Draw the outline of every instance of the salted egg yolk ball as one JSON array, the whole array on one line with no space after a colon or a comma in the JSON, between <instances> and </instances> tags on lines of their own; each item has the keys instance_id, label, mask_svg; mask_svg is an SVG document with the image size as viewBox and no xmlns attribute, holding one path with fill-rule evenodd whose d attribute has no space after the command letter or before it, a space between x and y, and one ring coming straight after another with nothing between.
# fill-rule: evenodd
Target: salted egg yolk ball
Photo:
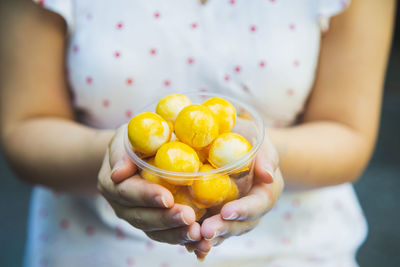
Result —
<instances>
[{"instance_id":1,"label":"salted egg yolk ball","mask_svg":"<svg viewBox=\"0 0 400 267\"><path fill-rule=\"evenodd\" d=\"M200 208L194 203L189 191L188 192L188 188L184 187L181 187L178 191L173 194L175 203L185 205L190 207L193 208L194 211L196 216L196 221L200 219L205 215L206 211L206 209L204 208Z\"/></svg>"},{"instance_id":2,"label":"salted egg yolk ball","mask_svg":"<svg viewBox=\"0 0 400 267\"><path fill-rule=\"evenodd\" d=\"M231 131L235 124L236 118L236 111L233 105L228 101L222 98L218 97L213 97L208 99L201 105L205 106L211 110L218 122L219 126L219 133L231 132Z\"/></svg>"},{"instance_id":3,"label":"salted egg yolk ball","mask_svg":"<svg viewBox=\"0 0 400 267\"><path fill-rule=\"evenodd\" d=\"M150 182L158 184L168 189L171 193L175 193L178 189L178 187L174 185L167 182L158 176L148 171L144 170L141 171L141 176L146 180ZM154 166L154 156L147 161L148 165L149 164Z\"/></svg>"},{"instance_id":4,"label":"salted egg yolk ball","mask_svg":"<svg viewBox=\"0 0 400 267\"><path fill-rule=\"evenodd\" d=\"M192 104L189 98L181 94L172 94L162 98L158 103L156 107L156 113L158 114L166 120L172 122L174 122L179 112L185 107Z\"/></svg>"},{"instance_id":5,"label":"salted egg yolk ball","mask_svg":"<svg viewBox=\"0 0 400 267\"><path fill-rule=\"evenodd\" d=\"M167 122L160 116L152 112L145 112L139 114L135 116L129 121L128 126L128 137L132 146L134 151L140 153L144 157L150 156L154 155L161 146L165 143L170 140L172 129L169 127Z\"/></svg>"},{"instance_id":6,"label":"salted egg yolk ball","mask_svg":"<svg viewBox=\"0 0 400 267\"><path fill-rule=\"evenodd\" d=\"M161 169L177 172L198 172L201 163L195 150L189 146L181 142L176 141L166 143L160 147L156 154L155 159L155 166ZM192 183L192 179L186 178L181 178L167 177L163 178L170 183L177 185L188 185Z\"/></svg>"},{"instance_id":7,"label":"salted egg yolk ball","mask_svg":"<svg viewBox=\"0 0 400 267\"><path fill-rule=\"evenodd\" d=\"M193 197L196 201L202 204L206 207L210 207L216 205L220 203L226 199L230 192L231 186L231 180L228 175L224 175L216 173L199 177L199 179L195 180L191 186L190 190ZM212 166L208 164L204 164L199 170L201 172L215 170Z\"/></svg>"},{"instance_id":8,"label":"salted egg yolk ball","mask_svg":"<svg viewBox=\"0 0 400 267\"><path fill-rule=\"evenodd\" d=\"M212 144L210 148L208 160L215 168L221 167L231 163L243 156L250 151L252 146L250 144L244 137L236 133L226 133L219 135Z\"/></svg>"},{"instance_id":9,"label":"salted egg yolk ball","mask_svg":"<svg viewBox=\"0 0 400 267\"><path fill-rule=\"evenodd\" d=\"M196 149L202 148L208 145L218 136L219 130L218 124L216 119L213 114L209 109L204 106L200 105L189 105L183 109L178 115L175 121L174 127L176 136L183 142L187 144Z\"/></svg>"}]
</instances>

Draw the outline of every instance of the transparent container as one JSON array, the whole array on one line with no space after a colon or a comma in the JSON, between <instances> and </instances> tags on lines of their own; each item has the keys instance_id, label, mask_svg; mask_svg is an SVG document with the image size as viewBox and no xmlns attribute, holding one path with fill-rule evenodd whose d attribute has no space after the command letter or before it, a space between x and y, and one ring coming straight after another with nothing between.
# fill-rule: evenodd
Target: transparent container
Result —
<instances>
[{"instance_id":1,"label":"transparent container","mask_svg":"<svg viewBox=\"0 0 400 267\"><path fill-rule=\"evenodd\" d=\"M145 159L140 158L133 150L126 132L125 137L124 144L128 155L137 166L141 174L152 175L158 178L163 182L160 184L168 188L174 196L176 203L188 205L194 209L196 214L196 220L200 221L219 212L222 206L229 201L245 196L251 188L253 182L255 157L264 139L264 129L263 122L259 114L250 106L238 100L222 95L211 93L193 92L181 93L187 96L191 100L193 104L200 104L209 98L214 97L220 97L229 101L235 107L237 114L236 122L232 132L237 133L245 137L252 146L251 150L242 157L227 165L210 171L189 173L183 172L176 172L164 170L147 163ZM170 185L167 181L176 180L188 179L194 182L203 179L216 179L222 176L229 176L232 186L236 187L236 194L232 198L232 194L228 199L211 204L204 205L201 200L193 198L191 185L184 186ZM158 100L137 111L134 115L144 112L155 112Z\"/></svg>"}]
</instances>

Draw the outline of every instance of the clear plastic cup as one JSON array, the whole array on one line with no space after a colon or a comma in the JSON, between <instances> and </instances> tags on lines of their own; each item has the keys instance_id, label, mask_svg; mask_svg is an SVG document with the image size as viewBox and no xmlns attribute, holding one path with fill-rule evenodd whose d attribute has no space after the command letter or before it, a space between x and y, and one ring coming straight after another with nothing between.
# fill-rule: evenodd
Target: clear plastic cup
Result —
<instances>
[{"instance_id":1,"label":"clear plastic cup","mask_svg":"<svg viewBox=\"0 0 400 267\"><path fill-rule=\"evenodd\" d=\"M194 180L205 179L209 179L225 175L229 176L232 182L236 185L238 193L234 199L245 196L251 188L253 182L255 157L264 139L264 129L263 122L259 114L250 106L238 100L222 95L211 93L195 92L183 93L190 98L193 104L200 104L209 98L214 97L220 97L229 101L235 107L237 114L236 122L232 131L245 137L252 146L251 150L241 158L225 166L210 171L190 173L169 171L158 168L146 162L146 160L139 157L134 151L126 133L124 143L126 151L132 160L137 166L141 173L145 172L160 178L164 183L172 180L187 179ZM226 201L219 202L212 206L205 207L195 199L192 199L190 186L179 186L173 185L175 193L169 188L174 197L178 198L176 191L185 192L187 200L179 204L186 204L192 207L196 213L198 221L218 213ZM144 112L155 112L158 100L137 111L134 115ZM183 197L179 196L180 200Z\"/></svg>"}]
</instances>

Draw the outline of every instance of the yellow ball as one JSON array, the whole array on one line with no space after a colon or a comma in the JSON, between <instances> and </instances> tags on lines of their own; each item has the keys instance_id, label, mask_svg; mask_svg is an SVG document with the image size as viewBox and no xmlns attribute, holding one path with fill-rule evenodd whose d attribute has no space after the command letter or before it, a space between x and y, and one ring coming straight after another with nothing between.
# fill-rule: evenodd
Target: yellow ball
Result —
<instances>
[{"instance_id":1,"label":"yellow ball","mask_svg":"<svg viewBox=\"0 0 400 267\"><path fill-rule=\"evenodd\" d=\"M250 151L252 146L250 144L245 138L240 135L236 133L226 133L219 135L212 144L210 148L208 161L216 168L224 166L233 162L240 158Z\"/></svg>"},{"instance_id":2,"label":"yellow ball","mask_svg":"<svg viewBox=\"0 0 400 267\"><path fill-rule=\"evenodd\" d=\"M236 111L233 105L228 101L219 97L213 97L208 99L202 104L211 110L218 122L219 126L219 134L231 131L235 124L236 118Z\"/></svg>"},{"instance_id":3,"label":"yellow ball","mask_svg":"<svg viewBox=\"0 0 400 267\"><path fill-rule=\"evenodd\" d=\"M192 104L189 98L181 94L173 94L166 96L159 101L156 107L156 113L163 117L165 120L169 121L174 122L179 112L185 107Z\"/></svg>"},{"instance_id":4,"label":"yellow ball","mask_svg":"<svg viewBox=\"0 0 400 267\"><path fill-rule=\"evenodd\" d=\"M140 153L144 157L150 156L154 155L161 146L165 143L170 140L171 135L172 131L165 120L160 116L154 113L150 112L145 112L137 115L130 120L128 124L128 137L132 146L134 151Z\"/></svg>"},{"instance_id":5,"label":"yellow ball","mask_svg":"<svg viewBox=\"0 0 400 267\"><path fill-rule=\"evenodd\" d=\"M200 208L194 203L192 198L189 192L187 187L180 187L178 191L173 194L175 203L185 205L190 207L193 208L194 211L196 215L196 221L202 218L205 214L206 213L206 209L204 208Z\"/></svg>"},{"instance_id":6,"label":"yellow ball","mask_svg":"<svg viewBox=\"0 0 400 267\"><path fill-rule=\"evenodd\" d=\"M229 190L228 194L224 201L224 203L226 203L234 200L238 198L239 196L239 191L237 186L235 182L231 180L231 186Z\"/></svg>"},{"instance_id":7,"label":"yellow ball","mask_svg":"<svg viewBox=\"0 0 400 267\"><path fill-rule=\"evenodd\" d=\"M218 124L213 114L209 109L204 106L200 105L189 105L183 109L178 115L174 124L175 132L176 136L183 142L187 144L196 149L202 148L210 144L218 135L219 131Z\"/></svg>"},{"instance_id":8,"label":"yellow ball","mask_svg":"<svg viewBox=\"0 0 400 267\"><path fill-rule=\"evenodd\" d=\"M175 193L178 189L178 187L174 185L167 182L158 176L151 173L147 171L143 170L141 172L141 176L146 180L150 182L158 184L168 189L171 193ZM154 166L154 158L152 157L146 162L149 164Z\"/></svg>"},{"instance_id":9,"label":"yellow ball","mask_svg":"<svg viewBox=\"0 0 400 267\"><path fill-rule=\"evenodd\" d=\"M209 207L214 206L222 202L226 199L230 192L231 186L231 180L228 175L216 174L212 175L201 176L199 180L195 180L191 186L191 193L194 199L199 203L204 205L204 207ZM204 164L199 171L201 172L215 170L212 166L208 164Z\"/></svg>"},{"instance_id":10,"label":"yellow ball","mask_svg":"<svg viewBox=\"0 0 400 267\"><path fill-rule=\"evenodd\" d=\"M155 166L162 169L170 171L179 172L197 172L200 166L200 161L197 154L194 149L187 145L181 142L177 141L172 141L174 142L169 142L161 146L157 152L155 158ZM188 185L192 183L192 179L186 178L172 178L164 178L167 182L177 185Z\"/></svg>"}]
</instances>

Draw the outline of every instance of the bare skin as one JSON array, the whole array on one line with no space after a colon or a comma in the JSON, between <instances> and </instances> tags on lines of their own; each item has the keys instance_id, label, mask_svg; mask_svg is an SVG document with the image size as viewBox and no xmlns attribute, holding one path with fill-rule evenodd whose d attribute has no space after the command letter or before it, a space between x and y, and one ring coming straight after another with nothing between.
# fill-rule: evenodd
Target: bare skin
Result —
<instances>
[{"instance_id":1,"label":"bare skin","mask_svg":"<svg viewBox=\"0 0 400 267\"><path fill-rule=\"evenodd\" d=\"M8 3L2 1L0 10L1 28L0 66L1 136L2 147L7 159L20 178L35 184L41 184L57 190L75 193L94 193L98 187L120 217L146 232L150 238L164 242L186 244L189 249L195 249L198 258L204 258L213 245L219 244L226 238L249 231L257 225L258 221L272 206L278 198L283 187L282 172L287 186L309 188L326 186L355 181L364 169L373 151L379 122L382 88L391 38L395 1L353 0L348 11L332 19L329 33L322 40L320 60L315 84L304 113L297 126L279 129L269 129L270 143L268 136L257 161L257 182L247 197L226 204L218 217L210 217L200 226L194 220L193 210L185 206L174 204L172 196L165 188L151 184L146 184L135 174L135 167L122 153L119 132L95 129L76 123L64 73L65 24L62 18L35 5L28 0L15 0ZM165 218L160 225L155 224L152 215ZM237 219L227 220L234 213L241 215ZM157 202L155 196L163 196L165 201ZM148 215L144 221L138 219ZM175 214L180 215L177 221Z\"/></svg>"}]
</instances>

